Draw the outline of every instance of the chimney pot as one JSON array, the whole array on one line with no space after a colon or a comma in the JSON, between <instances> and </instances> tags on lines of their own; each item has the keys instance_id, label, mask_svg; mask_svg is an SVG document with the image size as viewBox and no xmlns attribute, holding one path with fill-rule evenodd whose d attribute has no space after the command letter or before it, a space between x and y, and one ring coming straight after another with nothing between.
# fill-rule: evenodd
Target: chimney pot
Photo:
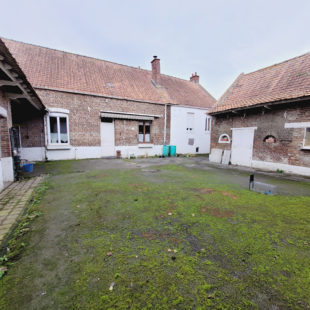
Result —
<instances>
[{"instance_id":1,"label":"chimney pot","mask_svg":"<svg viewBox=\"0 0 310 310\"><path fill-rule=\"evenodd\" d=\"M198 77L197 72L194 73L196 74L192 74L192 77L191 75L190 80L191 82L199 84L199 75Z\"/></svg>"}]
</instances>

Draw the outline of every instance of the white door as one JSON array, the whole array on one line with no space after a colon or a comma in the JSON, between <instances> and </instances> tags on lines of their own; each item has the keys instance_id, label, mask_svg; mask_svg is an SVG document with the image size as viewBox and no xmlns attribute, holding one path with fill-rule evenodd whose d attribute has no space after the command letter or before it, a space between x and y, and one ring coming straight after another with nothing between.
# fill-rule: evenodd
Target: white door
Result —
<instances>
[{"instance_id":1,"label":"white door","mask_svg":"<svg viewBox=\"0 0 310 310\"><path fill-rule=\"evenodd\" d=\"M110 119L106 119L108 120L101 121L100 131L101 135L101 143L102 155L103 157L110 156L115 156L115 147L114 128L114 121Z\"/></svg>"},{"instance_id":2,"label":"white door","mask_svg":"<svg viewBox=\"0 0 310 310\"><path fill-rule=\"evenodd\" d=\"M251 166L253 149L254 134L254 130L257 129L253 127L249 127L247 128L238 128L232 129L232 144L231 163L235 165L247 166Z\"/></svg>"}]
</instances>

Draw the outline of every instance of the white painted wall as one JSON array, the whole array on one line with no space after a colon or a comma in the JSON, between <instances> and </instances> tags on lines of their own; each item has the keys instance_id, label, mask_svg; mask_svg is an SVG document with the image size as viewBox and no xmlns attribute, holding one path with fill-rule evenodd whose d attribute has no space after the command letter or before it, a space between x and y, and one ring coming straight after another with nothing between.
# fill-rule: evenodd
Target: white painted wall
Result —
<instances>
[{"instance_id":1,"label":"white painted wall","mask_svg":"<svg viewBox=\"0 0 310 310\"><path fill-rule=\"evenodd\" d=\"M21 148L21 159L29 161L44 161L46 156L48 160L59 160L78 159L97 158L101 158L106 156L103 156L102 147L98 146L99 147L72 147L68 149L61 149L47 150L43 147ZM142 144L134 146L115 146L114 150L114 156L116 156L116 151L120 149L122 158L127 158L130 156L150 156L161 155L162 153L163 145Z\"/></svg>"},{"instance_id":2,"label":"white painted wall","mask_svg":"<svg viewBox=\"0 0 310 310\"><path fill-rule=\"evenodd\" d=\"M308 167L298 166L285 164L270 162L262 161L252 160L251 166L254 168L263 170L268 171L276 171L277 169L281 170L286 173L300 175L306 176L310 176L310 168Z\"/></svg>"},{"instance_id":3,"label":"white painted wall","mask_svg":"<svg viewBox=\"0 0 310 310\"><path fill-rule=\"evenodd\" d=\"M0 159L0 193L4 188L4 182L13 182L14 180L14 176L13 161L12 157L5 157Z\"/></svg>"},{"instance_id":4,"label":"white painted wall","mask_svg":"<svg viewBox=\"0 0 310 310\"><path fill-rule=\"evenodd\" d=\"M3 174L2 169L2 161L0 158L0 193L4 188Z\"/></svg>"},{"instance_id":5,"label":"white painted wall","mask_svg":"<svg viewBox=\"0 0 310 310\"><path fill-rule=\"evenodd\" d=\"M1 158L2 171L3 181L6 182L13 182L14 180L14 175L13 158L11 157L3 157L5 158Z\"/></svg>"},{"instance_id":6,"label":"white painted wall","mask_svg":"<svg viewBox=\"0 0 310 310\"><path fill-rule=\"evenodd\" d=\"M210 116L206 115L207 109L203 109L186 107L176 106L171 106L171 114L170 145L176 145L176 152L179 154L188 154L186 153L195 154L204 154L210 152L210 131L206 131L205 128L206 118L211 118ZM194 125L192 131L186 130L190 125L188 118L188 113L194 113ZM194 145L188 145L189 139L190 138L194 139ZM199 152L196 152L196 147L199 147Z\"/></svg>"}]
</instances>

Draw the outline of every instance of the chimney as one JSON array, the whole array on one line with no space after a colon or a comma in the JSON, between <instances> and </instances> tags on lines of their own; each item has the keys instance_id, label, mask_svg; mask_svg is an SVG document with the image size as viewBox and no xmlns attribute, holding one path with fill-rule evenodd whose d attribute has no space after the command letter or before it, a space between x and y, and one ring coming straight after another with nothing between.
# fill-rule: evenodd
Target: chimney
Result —
<instances>
[{"instance_id":1,"label":"chimney","mask_svg":"<svg viewBox=\"0 0 310 310\"><path fill-rule=\"evenodd\" d=\"M194 73L196 74L192 74L192 77L191 75L190 80L191 82L199 84L199 75L198 77L197 72Z\"/></svg>"},{"instance_id":2,"label":"chimney","mask_svg":"<svg viewBox=\"0 0 310 310\"><path fill-rule=\"evenodd\" d=\"M152 80L157 84L159 84L160 78L160 59L157 58L157 56L153 56L153 60L151 61L152 67Z\"/></svg>"}]
</instances>

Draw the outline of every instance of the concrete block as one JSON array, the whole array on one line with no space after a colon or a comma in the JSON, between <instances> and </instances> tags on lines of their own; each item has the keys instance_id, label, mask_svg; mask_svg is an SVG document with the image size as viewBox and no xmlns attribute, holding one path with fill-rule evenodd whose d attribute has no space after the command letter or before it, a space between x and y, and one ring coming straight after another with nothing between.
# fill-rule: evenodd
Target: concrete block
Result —
<instances>
[{"instance_id":1,"label":"concrete block","mask_svg":"<svg viewBox=\"0 0 310 310\"><path fill-rule=\"evenodd\" d=\"M217 149L213 148L211 151L210 155L209 156L209 161L212 162L217 163L221 163L223 150L221 149Z\"/></svg>"}]
</instances>

